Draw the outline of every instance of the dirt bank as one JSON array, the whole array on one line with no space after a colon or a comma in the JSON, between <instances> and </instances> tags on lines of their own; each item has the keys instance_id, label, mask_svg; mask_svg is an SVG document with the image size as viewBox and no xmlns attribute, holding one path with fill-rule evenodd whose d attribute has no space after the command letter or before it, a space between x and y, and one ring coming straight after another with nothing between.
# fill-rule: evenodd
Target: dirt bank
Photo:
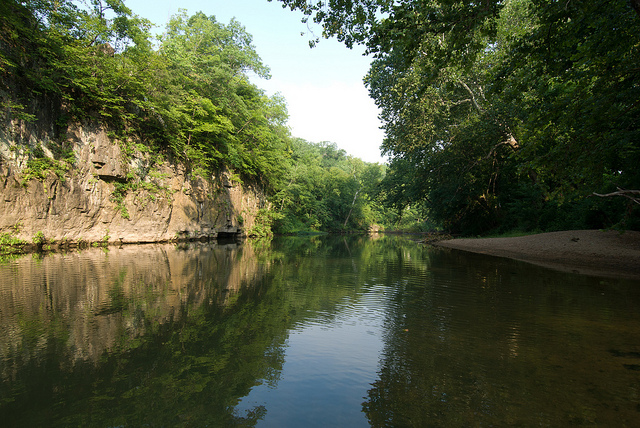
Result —
<instances>
[{"instance_id":1,"label":"dirt bank","mask_svg":"<svg viewBox=\"0 0 640 428\"><path fill-rule=\"evenodd\" d=\"M456 239L437 242L435 246L450 248L525 261L555 269L583 274L636 279L640 280L640 232L628 231L622 233L615 231L581 230L555 232L519 237L502 238Z\"/></svg>"}]
</instances>

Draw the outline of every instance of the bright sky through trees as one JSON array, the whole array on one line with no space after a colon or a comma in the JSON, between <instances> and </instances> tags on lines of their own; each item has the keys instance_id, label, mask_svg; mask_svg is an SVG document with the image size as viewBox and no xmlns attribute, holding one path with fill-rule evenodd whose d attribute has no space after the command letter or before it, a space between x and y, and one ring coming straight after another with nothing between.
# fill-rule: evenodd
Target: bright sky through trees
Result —
<instances>
[{"instance_id":1,"label":"bright sky through trees","mask_svg":"<svg viewBox=\"0 0 640 428\"><path fill-rule=\"evenodd\" d=\"M272 78L268 81L256 78L256 85L266 90L270 95L279 92L286 98L290 117L289 123L293 136L303 138L311 142L332 141L350 154L369 162L383 162L379 149L383 136L375 104L368 96L362 80L369 68L370 58L362 56L362 48L356 47L351 51L335 40L323 40L313 49L309 48L308 41L320 34L320 27L309 28L300 21L302 14L282 8L281 3L264 0L156 0L152 2L145 0L125 0L126 5L136 14L148 19L163 29L170 16L178 12L180 8L187 10L190 15L200 10L207 15L214 15L219 22L227 24L234 16L254 38L253 42L265 65L270 66Z\"/></svg>"}]
</instances>

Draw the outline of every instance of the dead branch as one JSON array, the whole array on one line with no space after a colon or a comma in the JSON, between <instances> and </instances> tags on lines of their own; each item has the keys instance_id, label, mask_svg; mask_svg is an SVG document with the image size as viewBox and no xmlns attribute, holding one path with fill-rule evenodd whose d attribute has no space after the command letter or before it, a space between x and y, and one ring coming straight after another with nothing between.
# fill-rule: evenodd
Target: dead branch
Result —
<instances>
[{"instance_id":1,"label":"dead branch","mask_svg":"<svg viewBox=\"0 0 640 428\"><path fill-rule=\"evenodd\" d=\"M627 190L617 187L617 191L605 194L600 194L593 191L593 195L601 197L623 196L629 199L638 204L640 204L640 197L632 195L640 195L640 190Z\"/></svg>"},{"instance_id":2,"label":"dead branch","mask_svg":"<svg viewBox=\"0 0 640 428\"><path fill-rule=\"evenodd\" d=\"M466 83L459 79L458 83L470 94L472 102L477 111L481 113L484 111L477 101L475 95L471 89Z\"/></svg>"}]
</instances>

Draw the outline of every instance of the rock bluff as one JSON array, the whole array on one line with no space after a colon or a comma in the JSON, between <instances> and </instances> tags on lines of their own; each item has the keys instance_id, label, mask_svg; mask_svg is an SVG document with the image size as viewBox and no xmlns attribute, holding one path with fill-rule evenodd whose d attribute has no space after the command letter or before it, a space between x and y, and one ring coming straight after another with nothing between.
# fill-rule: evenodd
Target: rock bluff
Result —
<instances>
[{"instance_id":1,"label":"rock bluff","mask_svg":"<svg viewBox=\"0 0 640 428\"><path fill-rule=\"evenodd\" d=\"M244 184L226 170L209 177L203 177L189 172L184 165L164 159L156 154L144 152L144 146L128 141L126 145L110 137L100 124L90 122L71 125L61 132L50 126L37 125L5 119L0 125L0 233L10 233L17 238L30 242L38 236L49 242L66 243L96 242L111 243L139 243L216 238L222 235L242 236L252 229L261 208L267 208L267 200L258 186ZM52 165L68 165L63 174L53 168L43 171L40 177L29 178L29 159L33 159L36 152L40 160L50 160ZM62 146L74 161L71 166L55 160L55 153Z\"/></svg>"}]
</instances>

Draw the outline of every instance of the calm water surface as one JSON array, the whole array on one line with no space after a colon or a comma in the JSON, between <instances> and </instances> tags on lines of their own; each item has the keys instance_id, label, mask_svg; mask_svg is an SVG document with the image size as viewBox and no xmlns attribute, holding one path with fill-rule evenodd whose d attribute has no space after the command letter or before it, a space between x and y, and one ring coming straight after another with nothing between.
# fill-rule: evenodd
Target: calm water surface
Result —
<instances>
[{"instance_id":1,"label":"calm water surface","mask_svg":"<svg viewBox=\"0 0 640 428\"><path fill-rule=\"evenodd\" d=\"M237 426L290 427L329 426L424 427L509 426L640 426L640 282L561 273L515 261L422 246L396 236L372 237L279 238L269 243L167 245L139 246L21 258L0 263L0 423L1 427L66 426L110 427Z\"/></svg>"}]
</instances>

